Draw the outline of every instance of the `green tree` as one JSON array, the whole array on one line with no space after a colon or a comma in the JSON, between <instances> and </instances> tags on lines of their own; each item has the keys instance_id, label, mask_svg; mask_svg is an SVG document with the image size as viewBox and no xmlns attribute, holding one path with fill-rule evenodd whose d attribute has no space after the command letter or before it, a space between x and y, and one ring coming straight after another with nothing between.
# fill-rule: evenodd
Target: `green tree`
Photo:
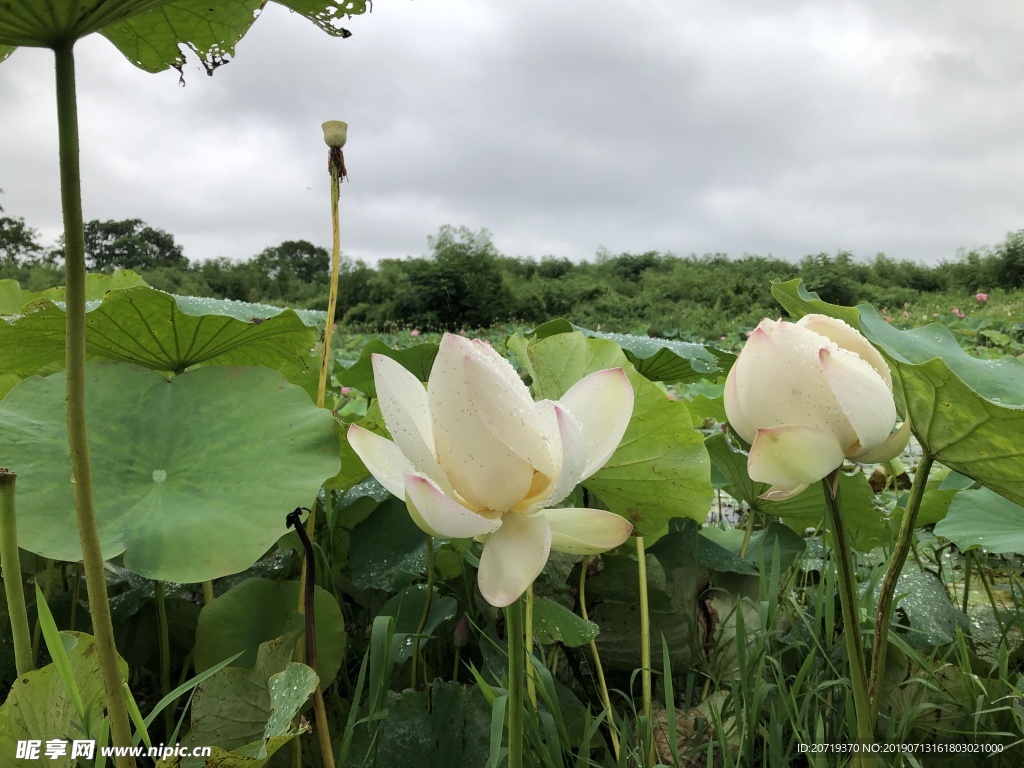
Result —
<instances>
[{"instance_id":1,"label":"green tree","mask_svg":"<svg viewBox=\"0 0 1024 768\"><path fill-rule=\"evenodd\" d=\"M150 270L165 267L187 268L188 261L170 233L148 225L140 219L89 221L84 224L86 262L88 269L106 272L119 268L139 270Z\"/></svg>"},{"instance_id":2,"label":"green tree","mask_svg":"<svg viewBox=\"0 0 1024 768\"><path fill-rule=\"evenodd\" d=\"M17 217L0 216L0 265L12 266L17 264L21 261L35 261L37 256L44 251L38 241L38 232L26 224L23 218ZM4 209L0 205L0 215Z\"/></svg>"},{"instance_id":3,"label":"green tree","mask_svg":"<svg viewBox=\"0 0 1024 768\"><path fill-rule=\"evenodd\" d=\"M330 254L328 250L304 240L290 240L264 250L254 259L255 263L271 280L278 280L292 278L306 284L326 283L330 267Z\"/></svg>"}]
</instances>

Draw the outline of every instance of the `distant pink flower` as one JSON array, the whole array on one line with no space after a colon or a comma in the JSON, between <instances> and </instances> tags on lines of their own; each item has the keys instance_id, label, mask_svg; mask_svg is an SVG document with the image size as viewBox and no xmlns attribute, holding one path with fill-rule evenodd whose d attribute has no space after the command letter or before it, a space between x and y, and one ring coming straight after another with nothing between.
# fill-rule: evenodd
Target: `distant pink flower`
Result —
<instances>
[{"instance_id":1,"label":"distant pink flower","mask_svg":"<svg viewBox=\"0 0 1024 768\"><path fill-rule=\"evenodd\" d=\"M343 395L347 395L350 393L351 389L348 387L343 386L341 389L341 394Z\"/></svg>"},{"instance_id":2,"label":"distant pink flower","mask_svg":"<svg viewBox=\"0 0 1024 768\"><path fill-rule=\"evenodd\" d=\"M419 336L420 335L420 331L418 329L414 329L410 331L410 336L414 337L414 338Z\"/></svg>"},{"instance_id":3,"label":"distant pink flower","mask_svg":"<svg viewBox=\"0 0 1024 768\"><path fill-rule=\"evenodd\" d=\"M961 311L956 307L953 307L951 311L955 316L961 319L965 318L966 314Z\"/></svg>"},{"instance_id":4,"label":"distant pink flower","mask_svg":"<svg viewBox=\"0 0 1024 768\"><path fill-rule=\"evenodd\" d=\"M938 318L939 317L939 313L933 313L932 317L934 318Z\"/></svg>"},{"instance_id":5,"label":"distant pink flower","mask_svg":"<svg viewBox=\"0 0 1024 768\"><path fill-rule=\"evenodd\" d=\"M893 318L892 317L887 315L884 319L885 319L886 322L891 322Z\"/></svg>"},{"instance_id":6,"label":"distant pink flower","mask_svg":"<svg viewBox=\"0 0 1024 768\"><path fill-rule=\"evenodd\" d=\"M977 301L982 303L987 302L989 297L988 294L982 292L978 292L975 297Z\"/></svg>"}]
</instances>

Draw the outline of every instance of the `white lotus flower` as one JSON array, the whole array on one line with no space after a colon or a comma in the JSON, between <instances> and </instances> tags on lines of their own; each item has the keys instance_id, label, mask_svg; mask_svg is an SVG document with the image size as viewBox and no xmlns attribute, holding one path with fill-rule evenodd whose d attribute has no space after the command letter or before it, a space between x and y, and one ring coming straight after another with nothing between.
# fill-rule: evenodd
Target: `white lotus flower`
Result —
<instances>
[{"instance_id":1,"label":"white lotus flower","mask_svg":"<svg viewBox=\"0 0 1024 768\"><path fill-rule=\"evenodd\" d=\"M501 608L515 601L541 573L551 550L583 554L603 552L624 543L633 528L628 521L608 511L584 508L556 508L582 480L597 472L619 445L632 413L634 391L621 368L591 373L572 386L559 401L535 401L509 362L482 341L445 334L426 388L400 364L380 354L372 357L378 400L393 442L352 424L348 440L375 478L394 495L404 499L416 524L429 534L447 538L478 537L485 541L478 574L479 589L490 604Z\"/></svg>"},{"instance_id":2,"label":"white lotus flower","mask_svg":"<svg viewBox=\"0 0 1024 768\"><path fill-rule=\"evenodd\" d=\"M897 418L890 371L880 353L855 329L841 320L812 313L793 323L764 319L751 335L727 377L724 396L727 417L734 430L751 445L747 471L751 478L774 486L761 498L780 500L792 496L841 467L845 458L866 463L887 461L901 454L909 439L909 421L893 432Z\"/></svg>"}]
</instances>

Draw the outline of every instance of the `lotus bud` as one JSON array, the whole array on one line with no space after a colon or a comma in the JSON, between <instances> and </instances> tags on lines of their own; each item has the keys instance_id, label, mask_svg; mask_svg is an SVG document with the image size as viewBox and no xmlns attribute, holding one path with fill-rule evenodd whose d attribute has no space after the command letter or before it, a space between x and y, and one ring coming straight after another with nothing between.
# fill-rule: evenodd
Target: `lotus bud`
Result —
<instances>
[{"instance_id":1,"label":"lotus bud","mask_svg":"<svg viewBox=\"0 0 1024 768\"><path fill-rule=\"evenodd\" d=\"M323 122L322 127L325 143L330 147L336 147L340 148L345 145L347 138L347 130L348 126L346 122L335 120Z\"/></svg>"},{"instance_id":2,"label":"lotus bud","mask_svg":"<svg viewBox=\"0 0 1024 768\"><path fill-rule=\"evenodd\" d=\"M747 463L750 478L773 486L762 498L780 500L794 495L841 467L845 458L866 463L885 462L901 454L909 439L909 422L894 430L897 417L890 371L881 354L852 326L828 316L811 314L794 323L764 319L752 333L727 378L724 396L726 413L733 430L752 445Z\"/></svg>"}]
</instances>

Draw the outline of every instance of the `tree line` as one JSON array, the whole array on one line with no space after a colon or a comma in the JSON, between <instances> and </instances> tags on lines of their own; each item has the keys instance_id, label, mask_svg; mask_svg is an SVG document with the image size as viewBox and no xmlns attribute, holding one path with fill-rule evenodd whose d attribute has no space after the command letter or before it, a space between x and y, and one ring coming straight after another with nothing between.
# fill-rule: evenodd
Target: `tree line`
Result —
<instances>
[{"instance_id":1,"label":"tree line","mask_svg":"<svg viewBox=\"0 0 1024 768\"><path fill-rule=\"evenodd\" d=\"M497 251L488 232L444 226L428 242L429 252L421 257L382 260L376 267L344 257L339 292L339 324L352 330L383 331L401 327L429 330L485 327L509 321L532 325L561 315L583 325L611 330L645 330L700 339L716 337L779 311L770 293L770 280L800 277L827 301L848 305L866 301L879 306L898 306L931 293L973 294L978 291L1024 288L1024 230L1010 233L1002 244L960 254L956 259L931 266L881 255L861 261L848 252L812 254L795 263L769 256L746 255L737 259L721 254L679 256L668 253L599 253L593 261L576 262L548 256L538 259L506 256ZM88 222L85 226L87 263L91 271L136 270L153 287L175 293L316 309L326 309L330 252L305 240L285 241L241 262L222 258L194 262L187 259L171 234L137 219ZM3 216L0 207L0 278L14 278L31 291L63 283L61 248L43 248L36 231L19 218Z\"/></svg>"}]
</instances>

